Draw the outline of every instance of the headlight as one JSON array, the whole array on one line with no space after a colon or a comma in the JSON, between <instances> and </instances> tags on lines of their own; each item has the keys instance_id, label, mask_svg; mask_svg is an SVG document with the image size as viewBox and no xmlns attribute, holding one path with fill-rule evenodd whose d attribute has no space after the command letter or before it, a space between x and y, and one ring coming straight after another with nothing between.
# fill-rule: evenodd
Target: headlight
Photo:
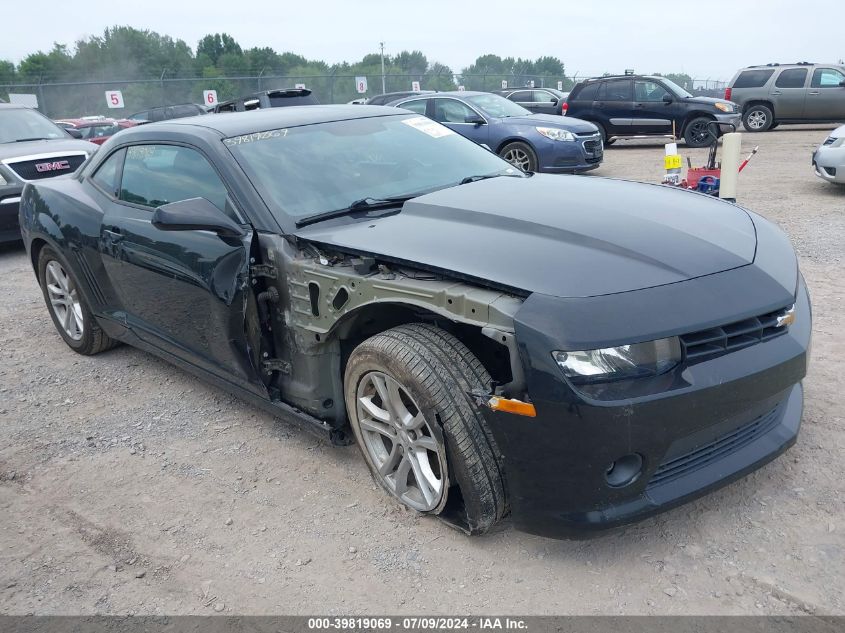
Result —
<instances>
[{"instance_id":1,"label":"headlight","mask_svg":"<svg viewBox=\"0 0 845 633\"><path fill-rule=\"evenodd\" d=\"M546 137L552 140L561 141L575 141L575 135L568 131L556 128L540 127L536 127L537 132Z\"/></svg>"},{"instance_id":2,"label":"headlight","mask_svg":"<svg viewBox=\"0 0 845 633\"><path fill-rule=\"evenodd\" d=\"M715 104L714 103L714 107L719 110L726 113L733 113L734 109L733 105L729 103L719 102Z\"/></svg>"},{"instance_id":3,"label":"headlight","mask_svg":"<svg viewBox=\"0 0 845 633\"><path fill-rule=\"evenodd\" d=\"M585 351L556 351L551 354L564 373L573 383L580 384L630 378L653 376L666 372L675 366L681 359L682 354L679 338L672 337L642 343Z\"/></svg>"}]
</instances>

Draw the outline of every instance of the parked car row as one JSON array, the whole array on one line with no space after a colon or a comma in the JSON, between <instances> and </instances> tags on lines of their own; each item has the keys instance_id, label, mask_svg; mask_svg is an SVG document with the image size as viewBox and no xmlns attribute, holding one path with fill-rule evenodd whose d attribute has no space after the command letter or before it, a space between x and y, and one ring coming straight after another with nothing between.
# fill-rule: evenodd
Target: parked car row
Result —
<instances>
[{"instance_id":1,"label":"parked car row","mask_svg":"<svg viewBox=\"0 0 845 633\"><path fill-rule=\"evenodd\" d=\"M55 123L67 130L75 137L100 145L113 135L122 130L139 124L139 121L124 119L113 119L102 117L94 118L66 119L55 120ZM78 133L74 135L74 131Z\"/></svg>"}]
</instances>

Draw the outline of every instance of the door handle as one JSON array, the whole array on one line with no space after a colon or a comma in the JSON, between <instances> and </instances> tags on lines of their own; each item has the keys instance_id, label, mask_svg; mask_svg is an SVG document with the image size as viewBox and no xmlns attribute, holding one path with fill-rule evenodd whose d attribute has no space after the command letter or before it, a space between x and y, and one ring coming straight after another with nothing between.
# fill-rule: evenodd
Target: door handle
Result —
<instances>
[{"instance_id":1,"label":"door handle","mask_svg":"<svg viewBox=\"0 0 845 633\"><path fill-rule=\"evenodd\" d=\"M811 91L807 94L812 95L817 95L820 93L817 91Z\"/></svg>"},{"instance_id":2,"label":"door handle","mask_svg":"<svg viewBox=\"0 0 845 633\"><path fill-rule=\"evenodd\" d=\"M780 95L783 94L779 91L774 91L770 94L775 95Z\"/></svg>"},{"instance_id":3,"label":"door handle","mask_svg":"<svg viewBox=\"0 0 845 633\"><path fill-rule=\"evenodd\" d=\"M636 108L642 108L645 106L641 103L635 103L634 106Z\"/></svg>"},{"instance_id":4,"label":"door handle","mask_svg":"<svg viewBox=\"0 0 845 633\"><path fill-rule=\"evenodd\" d=\"M103 233L107 236L112 243L119 242L124 238L119 227L110 227L103 229Z\"/></svg>"}]
</instances>

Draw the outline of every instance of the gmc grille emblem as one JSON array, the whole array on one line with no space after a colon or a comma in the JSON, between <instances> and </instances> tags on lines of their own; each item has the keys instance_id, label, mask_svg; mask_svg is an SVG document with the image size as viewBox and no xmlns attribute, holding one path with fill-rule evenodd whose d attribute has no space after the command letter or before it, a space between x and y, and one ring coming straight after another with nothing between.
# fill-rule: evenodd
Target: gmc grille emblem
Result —
<instances>
[{"instance_id":1,"label":"gmc grille emblem","mask_svg":"<svg viewBox=\"0 0 845 633\"><path fill-rule=\"evenodd\" d=\"M35 164L36 170L40 173L70 169L69 161L65 160L60 161L48 162L43 163L39 163Z\"/></svg>"}]
</instances>

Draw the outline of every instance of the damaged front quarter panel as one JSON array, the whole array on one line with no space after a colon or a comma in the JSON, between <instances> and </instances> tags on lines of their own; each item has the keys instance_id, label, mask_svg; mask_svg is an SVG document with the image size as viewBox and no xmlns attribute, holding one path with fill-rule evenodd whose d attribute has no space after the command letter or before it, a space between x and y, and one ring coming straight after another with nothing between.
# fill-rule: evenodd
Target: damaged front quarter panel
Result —
<instances>
[{"instance_id":1,"label":"damaged front quarter panel","mask_svg":"<svg viewBox=\"0 0 845 633\"><path fill-rule=\"evenodd\" d=\"M342 380L344 357L355 344L376 333L404 322L431 321L457 328L469 338L467 345L493 349L507 358L508 368L496 389L498 393L524 392L523 372L515 346L513 317L524 300L515 295L411 267L380 262L377 255L352 255L331 250L311 243L263 233L259 237L259 262L255 263L263 283L274 286L280 296L273 309L275 357L290 364L290 372L277 374L276 381L280 398L339 428L346 426Z\"/></svg>"}]
</instances>

